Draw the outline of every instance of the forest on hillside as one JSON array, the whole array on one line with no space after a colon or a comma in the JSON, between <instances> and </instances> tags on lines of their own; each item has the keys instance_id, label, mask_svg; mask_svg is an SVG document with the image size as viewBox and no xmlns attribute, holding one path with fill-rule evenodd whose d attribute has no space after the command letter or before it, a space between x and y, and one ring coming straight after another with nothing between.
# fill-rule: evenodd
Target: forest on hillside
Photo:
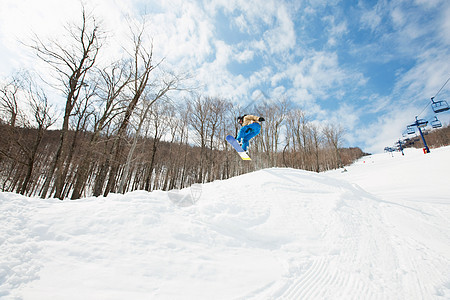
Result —
<instances>
[{"instance_id":1,"label":"forest on hillside","mask_svg":"<svg viewBox=\"0 0 450 300\"><path fill-rule=\"evenodd\" d=\"M150 191L157 189L166 190L183 188L195 183L201 183L228 178L267 167L287 167L298 168L317 172L340 167L349 164L365 154L358 148L341 148L342 132L329 127L321 128L303 118L298 119L291 114L300 114L301 110L280 113L279 107L267 105L263 107L267 121L263 123L262 133L252 140L250 150L252 161L243 161L224 139L225 134L237 134L237 128L231 104L219 99L198 97L184 102L183 109L174 110L173 105L163 101L153 104L148 116L144 120L137 118L141 111L130 120L130 127L122 137L118 135L119 126L124 117L125 111L116 115L117 119L100 131L94 131L88 126L96 118L75 114L71 119L71 128L66 134L66 142L60 151L62 130L47 130L44 125L14 126L2 119L0 127L0 186L2 191L13 191L27 195L76 199L81 197L93 195L106 195L111 192L123 193L139 189ZM57 155L62 155L63 163L55 169ZM62 176L60 191L57 195L57 176Z\"/></svg>"},{"instance_id":2,"label":"forest on hillside","mask_svg":"<svg viewBox=\"0 0 450 300\"><path fill-rule=\"evenodd\" d=\"M300 108L296 107L287 99L268 99L257 101L250 107L243 107L224 98L200 94L187 84L190 76L163 69L163 60L155 61L152 40L146 38L145 26L130 26L130 43L123 46L124 50L118 58L111 61L102 56L102 48L107 42L107 35L96 21L95 17L83 9L80 24L67 25L67 41L45 40L37 37L28 45L52 74L50 83L30 70L22 70L0 81L0 191L12 191L31 196L79 199L86 196L128 192L134 190L179 189L193 184L228 178L267 167L293 167L317 172L344 166L365 154L358 148L343 149L344 129L338 125L324 125L312 122ZM235 118L244 113L251 113L266 117L261 132L251 143L250 154L253 159L250 163L241 160L223 138L228 134L236 135L239 128ZM46 91L49 86L65 97L62 113L53 106Z\"/></svg>"},{"instance_id":3,"label":"forest on hillside","mask_svg":"<svg viewBox=\"0 0 450 300\"><path fill-rule=\"evenodd\" d=\"M436 148L445 146L450 145L450 125L447 125L440 128L432 130L433 131L427 130L423 130L425 140L426 140L428 146L432 148ZM415 136L411 137L405 137L402 142L402 146L405 148L423 148L424 146L422 139L421 140L420 135L416 134Z\"/></svg>"}]
</instances>

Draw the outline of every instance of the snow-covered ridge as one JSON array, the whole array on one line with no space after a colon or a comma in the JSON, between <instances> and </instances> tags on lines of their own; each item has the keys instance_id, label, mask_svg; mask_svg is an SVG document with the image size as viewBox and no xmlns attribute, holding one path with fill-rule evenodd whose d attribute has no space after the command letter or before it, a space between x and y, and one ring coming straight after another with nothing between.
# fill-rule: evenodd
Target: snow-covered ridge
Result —
<instances>
[{"instance_id":1,"label":"snow-covered ridge","mask_svg":"<svg viewBox=\"0 0 450 300\"><path fill-rule=\"evenodd\" d=\"M0 194L0 298L9 299L450 299L450 188L447 183L450 164L450 147L444 147L425 155L419 150L406 150L406 156L381 154L365 157L346 169L321 174L291 169L266 169L227 180L214 182L179 191L146 193L142 191L74 201L44 200L7 193Z\"/></svg>"}]
</instances>

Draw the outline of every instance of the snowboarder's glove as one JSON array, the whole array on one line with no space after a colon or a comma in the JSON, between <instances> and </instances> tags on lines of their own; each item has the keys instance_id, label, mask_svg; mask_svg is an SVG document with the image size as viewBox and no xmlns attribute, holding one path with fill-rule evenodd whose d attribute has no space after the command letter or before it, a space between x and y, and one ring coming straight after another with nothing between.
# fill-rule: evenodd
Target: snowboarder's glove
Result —
<instances>
[{"instance_id":1,"label":"snowboarder's glove","mask_svg":"<svg viewBox=\"0 0 450 300\"><path fill-rule=\"evenodd\" d=\"M262 117L259 117L259 122L262 122L266 120Z\"/></svg>"}]
</instances>

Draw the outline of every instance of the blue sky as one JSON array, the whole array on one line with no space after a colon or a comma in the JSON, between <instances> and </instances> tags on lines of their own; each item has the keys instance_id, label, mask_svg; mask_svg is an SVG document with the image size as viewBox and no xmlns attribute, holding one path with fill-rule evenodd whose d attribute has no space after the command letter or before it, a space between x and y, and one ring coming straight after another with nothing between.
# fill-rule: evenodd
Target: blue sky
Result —
<instances>
[{"instance_id":1,"label":"blue sky","mask_svg":"<svg viewBox=\"0 0 450 300\"><path fill-rule=\"evenodd\" d=\"M85 0L86 6L99 15L113 38L107 47L113 48L124 40L123 35L127 28L126 17L139 19L145 15L156 54L166 58L167 67L188 70L204 88L204 94L227 98L238 103L246 104L261 100L261 93L272 99L288 99L304 110L312 120L322 123L341 124L346 130L346 146L358 146L368 152L376 153L393 144L419 112L421 118L431 119L435 116L427 105L450 76L450 0L332 1L212 0L208 1L170 0L165 1ZM34 32L41 36L57 36L63 32L62 27L69 19L77 20L80 4L78 0L59 1L55 0L0 0L0 73L2 77L10 75L14 70L36 64L18 40L24 41ZM450 100L450 84L447 84L436 99ZM450 122L450 111L437 116L444 123Z\"/></svg>"}]
</instances>

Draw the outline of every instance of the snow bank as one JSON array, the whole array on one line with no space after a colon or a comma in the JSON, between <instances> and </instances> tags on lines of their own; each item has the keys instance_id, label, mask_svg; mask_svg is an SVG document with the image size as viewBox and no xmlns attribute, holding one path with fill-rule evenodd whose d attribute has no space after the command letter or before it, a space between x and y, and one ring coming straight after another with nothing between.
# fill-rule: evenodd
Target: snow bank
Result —
<instances>
[{"instance_id":1,"label":"snow bank","mask_svg":"<svg viewBox=\"0 0 450 300\"><path fill-rule=\"evenodd\" d=\"M267 169L230 179L197 186L179 191L146 193L142 191L74 201L44 200L0 192L0 298L11 299L450 299L450 193L447 173L450 166L450 147L445 147L425 155L418 150L409 150L404 157L400 155L380 154L364 158L347 168L348 172L335 171L322 174L290 169Z\"/></svg>"}]
</instances>

